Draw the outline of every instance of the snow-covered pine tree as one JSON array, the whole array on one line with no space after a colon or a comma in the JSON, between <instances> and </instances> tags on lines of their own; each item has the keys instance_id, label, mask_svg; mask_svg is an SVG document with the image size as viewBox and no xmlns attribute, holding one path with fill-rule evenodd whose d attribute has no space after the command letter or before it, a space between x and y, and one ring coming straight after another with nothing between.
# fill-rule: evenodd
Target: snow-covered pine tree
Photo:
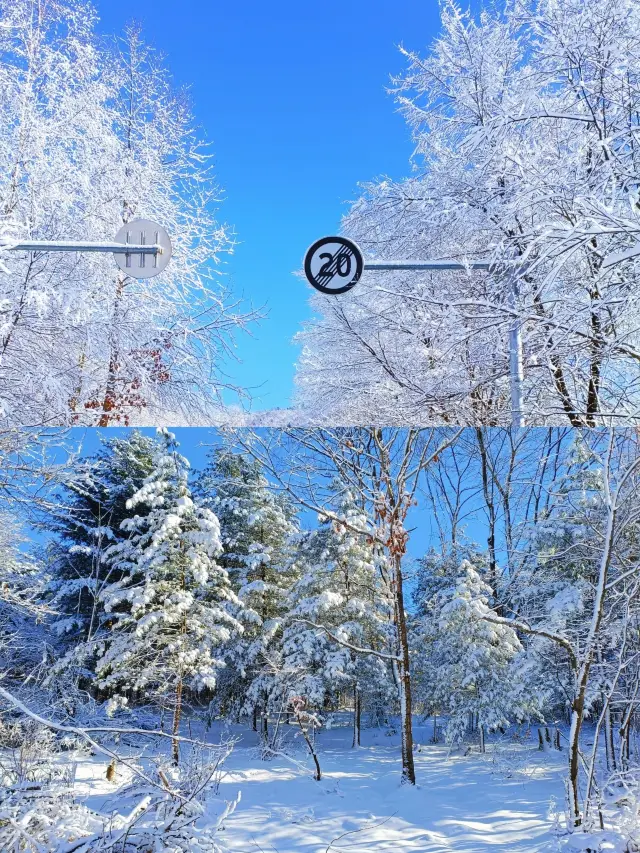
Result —
<instances>
[{"instance_id":1,"label":"snow-covered pine tree","mask_svg":"<svg viewBox=\"0 0 640 853\"><path fill-rule=\"evenodd\" d=\"M291 559L292 538L298 530L295 510L289 498L272 490L258 462L221 446L212 452L208 465L199 478L195 490L204 506L210 507L219 519L224 552L219 559L220 565L227 569L234 590L245 605L238 615L244 626L244 634L234 639L228 650L229 665L224 675L218 702L228 710L233 707L253 714L255 726L258 708L263 711L263 727L267 727L267 697L263 682L255 679L263 671L265 654L270 654L281 635L281 625L286 612L286 601L289 589L297 577L297 570Z\"/></svg>"},{"instance_id":2,"label":"snow-covered pine tree","mask_svg":"<svg viewBox=\"0 0 640 853\"><path fill-rule=\"evenodd\" d=\"M448 714L446 737L451 744L460 742L469 728L469 720L479 729L481 748L484 749L484 733L523 718L534 710L527 696L525 685L517 678L512 662L523 650L517 635L513 628L488 623L483 617L494 614L490 607L491 590L468 560L464 560L460 566L456 585L438 593L432 602L429 615L423 618L423 645L429 653L432 700Z\"/></svg>"},{"instance_id":3,"label":"snow-covered pine tree","mask_svg":"<svg viewBox=\"0 0 640 853\"><path fill-rule=\"evenodd\" d=\"M455 547L451 546L439 550L431 549L417 561L412 596L414 610L410 624L410 639L412 650L414 693L417 702L421 704L424 713L434 715L434 740L438 738L437 720L444 712L448 704L448 696L436 688L439 678L437 671L439 665L435 650L435 641L438 636L438 620L443 599L455 589L460 573L460 564L465 561L469 562L482 577L486 571L486 556L476 549L457 542Z\"/></svg>"},{"instance_id":4,"label":"snow-covered pine tree","mask_svg":"<svg viewBox=\"0 0 640 853\"><path fill-rule=\"evenodd\" d=\"M126 503L139 489L151 471L153 454L158 445L154 439L135 431L126 436L107 439L99 453L76 461L71 476L67 478L54 505L50 507L41 525L56 536L48 548L48 561L50 604L57 614L52 623L53 630L65 640L65 645L83 644L85 654L90 652L89 644L98 630L104 615L101 594L104 585L119 579L118 571L105 558L105 550L129 536L120 525L128 514Z\"/></svg>"},{"instance_id":5,"label":"snow-covered pine tree","mask_svg":"<svg viewBox=\"0 0 640 853\"><path fill-rule=\"evenodd\" d=\"M29 541L22 531L17 518L5 509L0 514L0 671L4 677L22 680L28 675L32 675L46 655L46 635L43 624L49 609L42 603L45 573L41 564L23 547Z\"/></svg>"},{"instance_id":6,"label":"snow-covered pine tree","mask_svg":"<svg viewBox=\"0 0 640 853\"><path fill-rule=\"evenodd\" d=\"M185 690L199 691L215 689L218 670L225 665L221 651L233 635L242 633L242 626L231 612L242 605L232 590L227 571L215 561L222 550L218 518L211 510L193 501L188 484L189 462L178 453L175 437L165 429L160 429L158 446L153 458L151 472L140 489L127 502L129 514L120 527L131 535L126 541L113 545L107 554L110 564L121 573L120 579L107 586L101 594L105 609L111 616L111 624L105 624L101 654L96 665L99 688L111 694L113 708L140 697L170 702L173 710L173 757L178 762L178 734Z\"/></svg>"},{"instance_id":7,"label":"snow-covered pine tree","mask_svg":"<svg viewBox=\"0 0 640 853\"><path fill-rule=\"evenodd\" d=\"M335 513L340 520L323 520L319 529L302 534L294 557L301 577L290 591L289 612L283 638L279 691L286 702L292 696L305 696L308 706L321 709L327 704L336 706L342 694L349 692L353 700L353 747L360 746L361 710L367 702L384 696L388 703L393 702L397 693L388 664L372 654L361 654L334 641L330 635L355 647L381 650L389 646L391 625L388 614L388 602L381 600L380 565L381 557L372 539L353 530L371 528L371 523L350 492L336 484Z\"/></svg>"}]
</instances>

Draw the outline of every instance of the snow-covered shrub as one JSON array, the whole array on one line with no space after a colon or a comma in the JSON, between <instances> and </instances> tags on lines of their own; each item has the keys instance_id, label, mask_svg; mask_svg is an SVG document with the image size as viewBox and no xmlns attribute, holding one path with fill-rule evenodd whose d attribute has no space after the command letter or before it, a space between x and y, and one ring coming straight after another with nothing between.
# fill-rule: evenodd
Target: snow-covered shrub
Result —
<instances>
[{"instance_id":1,"label":"snow-covered shrub","mask_svg":"<svg viewBox=\"0 0 640 853\"><path fill-rule=\"evenodd\" d=\"M72 851L79 849L68 843L84 836L99 835L105 827L105 819L81 804L75 802L72 788L63 784L41 785L6 789L0 801L0 849L9 853L40 853L67 850Z\"/></svg>"},{"instance_id":2,"label":"snow-covered shrub","mask_svg":"<svg viewBox=\"0 0 640 853\"><path fill-rule=\"evenodd\" d=\"M219 748L204 750L194 749L186 760L176 767L165 761L157 761L152 781L157 781L157 787L138 777L118 794L119 805L130 810L123 816L115 817L103 831L87 838L74 849L74 853L147 853L158 850L167 853L225 853L218 834L224 822L236 808L241 795L229 802L217 800L218 788L222 773L222 767L232 748L232 744L225 744Z\"/></svg>"},{"instance_id":3,"label":"snow-covered shrub","mask_svg":"<svg viewBox=\"0 0 640 853\"><path fill-rule=\"evenodd\" d=\"M0 726L2 750L0 757L0 851L27 851L35 853L57 850L60 839L71 840L83 834L98 831L105 823L99 820L87 809L74 801L73 786L76 764L68 761L60 762L56 761L61 745L53 731L30 720L3 722Z\"/></svg>"},{"instance_id":4,"label":"snow-covered shrub","mask_svg":"<svg viewBox=\"0 0 640 853\"><path fill-rule=\"evenodd\" d=\"M559 848L563 853L640 853L640 768L635 768L630 771L613 773L602 786L600 798L593 797L581 831L576 831L560 839Z\"/></svg>"},{"instance_id":5,"label":"snow-covered shrub","mask_svg":"<svg viewBox=\"0 0 640 853\"><path fill-rule=\"evenodd\" d=\"M74 787L75 764L55 762L56 740L46 729L37 727L30 734L23 734L22 741L12 757L0 766L2 793L0 797L0 848L3 852L50 853L149 853L162 850L166 853L223 853L217 834L228 816L234 811L240 797L228 803L217 799L223 764L232 750L232 742L206 750L194 748L184 762L175 768L166 760L156 760L154 769L135 776L131 783L117 793L118 812L102 813L90 808L79 799Z\"/></svg>"},{"instance_id":6,"label":"snow-covered shrub","mask_svg":"<svg viewBox=\"0 0 640 853\"><path fill-rule=\"evenodd\" d=\"M0 722L0 743L2 750L0 757L0 784L7 789L13 786L21 787L32 783L49 782L55 779L62 779L67 776L69 767L56 766L54 762L56 754L60 748L54 732L30 720L5 723Z\"/></svg>"}]
</instances>

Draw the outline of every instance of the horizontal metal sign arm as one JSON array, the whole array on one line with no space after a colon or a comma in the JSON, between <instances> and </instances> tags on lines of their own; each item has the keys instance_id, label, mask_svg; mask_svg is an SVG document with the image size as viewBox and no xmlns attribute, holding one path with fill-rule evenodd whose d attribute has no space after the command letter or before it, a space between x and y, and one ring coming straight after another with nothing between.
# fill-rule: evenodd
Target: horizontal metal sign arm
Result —
<instances>
[{"instance_id":1,"label":"horizontal metal sign arm","mask_svg":"<svg viewBox=\"0 0 640 853\"><path fill-rule=\"evenodd\" d=\"M29 241L16 244L0 245L0 250L31 251L56 251L101 252L106 253L160 255L164 252L160 245L147 245L106 242L47 241Z\"/></svg>"},{"instance_id":2,"label":"horizontal metal sign arm","mask_svg":"<svg viewBox=\"0 0 640 853\"><path fill-rule=\"evenodd\" d=\"M495 264L488 261L471 261L467 263L463 263L450 260L436 260L414 261L409 260L387 261L364 260L364 270L379 270L383 271L402 270L434 271L447 270L490 270L494 268Z\"/></svg>"}]
</instances>

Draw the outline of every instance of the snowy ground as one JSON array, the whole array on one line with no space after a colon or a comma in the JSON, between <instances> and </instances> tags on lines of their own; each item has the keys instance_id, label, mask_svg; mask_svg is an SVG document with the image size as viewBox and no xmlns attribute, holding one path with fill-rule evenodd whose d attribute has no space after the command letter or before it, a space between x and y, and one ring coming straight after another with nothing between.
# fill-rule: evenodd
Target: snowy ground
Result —
<instances>
[{"instance_id":1,"label":"snowy ground","mask_svg":"<svg viewBox=\"0 0 640 853\"><path fill-rule=\"evenodd\" d=\"M488 744L486 756L477 754L448 756L445 746L428 744L431 726L417 727L416 735L421 747L415 756L418 786L414 789L399 784L399 736L388 736L384 729L364 729L361 749L351 750L351 730L345 726L318 733L323 775L322 782L315 782L311 774L280 757L263 762L256 747L257 735L239 726L226 730L239 740L226 766L228 772L219 790L223 798L232 800L240 789L242 799L235 813L227 821L223 839L231 853L364 853L373 852L442 853L534 853L555 850L554 815L562 809L564 795L562 777L567 753L538 752L536 730L525 743L517 744L508 737ZM76 778L79 786L89 797L88 804L105 812L117 808L118 788L104 778L106 764L96 759L79 765ZM212 729L208 738L215 739L220 733ZM119 781L124 782L127 774L123 768Z\"/></svg>"}]
</instances>

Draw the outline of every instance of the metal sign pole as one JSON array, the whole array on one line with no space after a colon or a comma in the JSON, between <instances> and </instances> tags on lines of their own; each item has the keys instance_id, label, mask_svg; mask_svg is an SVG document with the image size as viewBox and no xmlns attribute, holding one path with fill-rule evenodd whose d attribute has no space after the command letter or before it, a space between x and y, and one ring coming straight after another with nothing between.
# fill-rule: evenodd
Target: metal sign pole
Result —
<instances>
[{"instance_id":1,"label":"metal sign pole","mask_svg":"<svg viewBox=\"0 0 640 853\"><path fill-rule=\"evenodd\" d=\"M487 261L471 261L467 264L450 260L384 261L376 261L366 260L364 263L364 270L372 270L387 271L396 270L419 271L438 271L455 270L462 271L470 269L475 270L488 270L493 269L495 265Z\"/></svg>"},{"instance_id":2,"label":"metal sign pole","mask_svg":"<svg viewBox=\"0 0 640 853\"><path fill-rule=\"evenodd\" d=\"M510 332L510 375L512 418L512 427L524 427L523 396L524 369L523 360L522 331L522 325L519 317L515 317ZM510 275L509 302L511 306L515 310L518 292L516 275L513 271Z\"/></svg>"},{"instance_id":3,"label":"metal sign pole","mask_svg":"<svg viewBox=\"0 0 640 853\"><path fill-rule=\"evenodd\" d=\"M89 252L122 253L126 244L126 252L138 254L158 255L164 253L161 245L147 245L112 243L65 241L37 241L24 241L17 244L11 244L4 246L0 245L0 250L62 252Z\"/></svg>"},{"instance_id":4,"label":"metal sign pole","mask_svg":"<svg viewBox=\"0 0 640 853\"><path fill-rule=\"evenodd\" d=\"M0 251L55 252L74 252L113 253L116 264L128 275L136 279L150 278L163 271L171 259L172 251L171 242L165 230L159 225L149 220L140 219L124 224L111 242L80 241L53 241L37 240L0 244ZM151 262L147 263L147 256L151 256Z\"/></svg>"}]
</instances>

